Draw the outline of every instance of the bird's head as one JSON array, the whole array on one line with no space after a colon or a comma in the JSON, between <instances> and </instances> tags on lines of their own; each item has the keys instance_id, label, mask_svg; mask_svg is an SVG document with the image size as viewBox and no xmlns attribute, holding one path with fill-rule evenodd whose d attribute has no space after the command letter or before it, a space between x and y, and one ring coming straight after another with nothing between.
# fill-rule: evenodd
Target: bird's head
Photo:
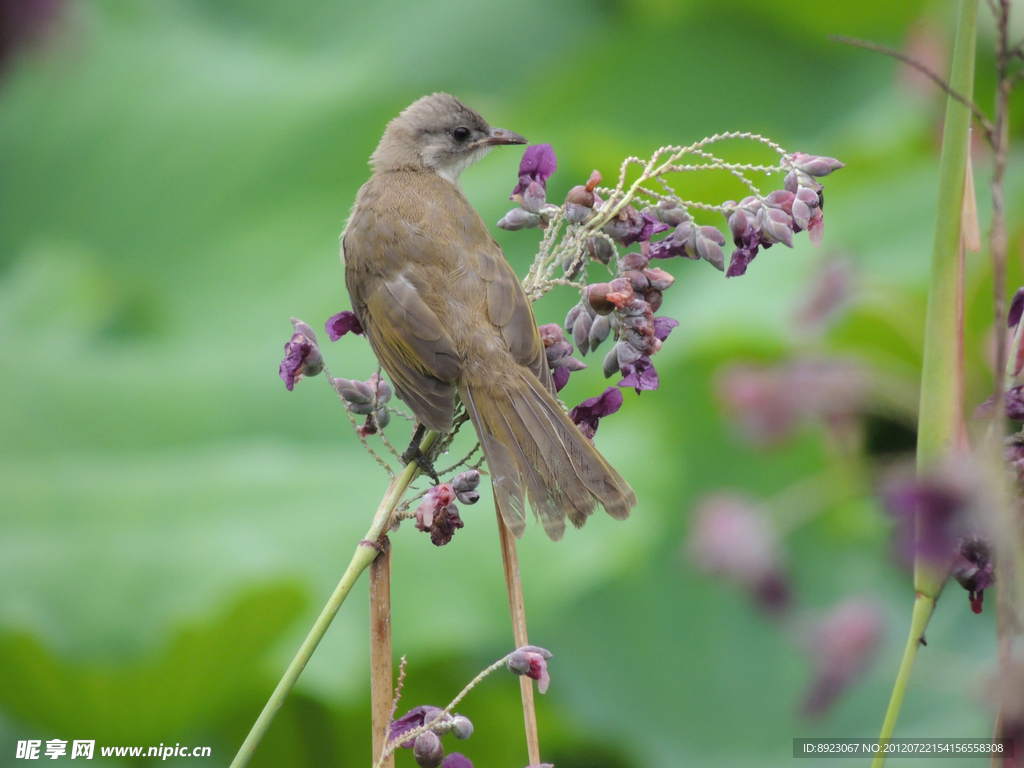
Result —
<instances>
[{"instance_id":1,"label":"bird's head","mask_svg":"<svg viewBox=\"0 0 1024 768\"><path fill-rule=\"evenodd\" d=\"M499 128L493 128L476 112L454 97L443 93L437 93L421 98L408 107L388 125L378 146L371 157L371 164L376 171L401 170L430 170L457 184L462 171L485 155L493 146L508 144L526 144L527 140L518 134Z\"/></svg>"}]
</instances>

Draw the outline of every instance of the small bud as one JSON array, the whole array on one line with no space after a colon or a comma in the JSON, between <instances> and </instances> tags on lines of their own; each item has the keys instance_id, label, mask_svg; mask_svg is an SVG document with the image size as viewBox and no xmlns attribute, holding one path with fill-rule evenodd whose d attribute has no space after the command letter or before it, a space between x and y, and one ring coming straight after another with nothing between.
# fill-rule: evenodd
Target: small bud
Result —
<instances>
[{"instance_id":1,"label":"small bud","mask_svg":"<svg viewBox=\"0 0 1024 768\"><path fill-rule=\"evenodd\" d=\"M444 751L439 737L431 731L427 731L416 737L413 749L415 761L422 768L437 768L441 763L444 757Z\"/></svg>"},{"instance_id":2,"label":"small bud","mask_svg":"<svg viewBox=\"0 0 1024 768\"><path fill-rule=\"evenodd\" d=\"M669 273L659 268L653 267L642 270L652 288L659 291L663 291L669 288L674 282L674 277Z\"/></svg>"},{"instance_id":3,"label":"small bud","mask_svg":"<svg viewBox=\"0 0 1024 768\"><path fill-rule=\"evenodd\" d=\"M703 226L697 229L695 241L697 254L721 271L724 271L724 254L721 247L726 241L724 236L716 227L708 226Z\"/></svg>"},{"instance_id":4,"label":"small bud","mask_svg":"<svg viewBox=\"0 0 1024 768\"><path fill-rule=\"evenodd\" d=\"M506 666L514 674L523 675L538 681L538 691L543 694L547 690L550 680L547 669L547 660L552 659L552 654L545 649L536 646L526 645L516 650L507 657Z\"/></svg>"},{"instance_id":5,"label":"small bud","mask_svg":"<svg viewBox=\"0 0 1024 768\"><path fill-rule=\"evenodd\" d=\"M617 345L612 347L610 351L606 355L603 362L603 373L605 378L609 378L620 370L617 347Z\"/></svg>"},{"instance_id":6,"label":"small bud","mask_svg":"<svg viewBox=\"0 0 1024 768\"><path fill-rule=\"evenodd\" d=\"M570 190L566 197L564 209L566 219L575 224L583 223L591 214L594 204L594 195L592 191L583 186L579 185Z\"/></svg>"},{"instance_id":7,"label":"small bud","mask_svg":"<svg viewBox=\"0 0 1024 768\"><path fill-rule=\"evenodd\" d=\"M339 378L335 378L332 383L339 395L351 404L363 404L372 403L374 396L373 391L364 381L350 380Z\"/></svg>"},{"instance_id":8,"label":"small bud","mask_svg":"<svg viewBox=\"0 0 1024 768\"><path fill-rule=\"evenodd\" d=\"M579 350L581 355L585 355L589 350L589 335L593 321L585 312L575 321L572 331L573 342Z\"/></svg>"},{"instance_id":9,"label":"small bud","mask_svg":"<svg viewBox=\"0 0 1024 768\"><path fill-rule=\"evenodd\" d=\"M676 227L685 222L692 221L692 219L686 210L674 200L663 200L659 201L654 213L662 222L672 227Z\"/></svg>"},{"instance_id":10,"label":"small bud","mask_svg":"<svg viewBox=\"0 0 1024 768\"><path fill-rule=\"evenodd\" d=\"M641 293L643 293L650 288L650 284L643 272L635 270L631 270L621 275L630 282L634 291Z\"/></svg>"},{"instance_id":11,"label":"small bud","mask_svg":"<svg viewBox=\"0 0 1024 768\"><path fill-rule=\"evenodd\" d=\"M390 422L391 418L391 413L387 409L382 407L377 409L376 416L377 425L382 429L386 428Z\"/></svg>"},{"instance_id":12,"label":"small bud","mask_svg":"<svg viewBox=\"0 0 1024 768\"><path fill-rule=\"evenodd\" d=\"M473 733L474 727L471 721L467 718L461 715L455 715L452 722L451 731L452 735L457 739L462 740L468 739Z\"/></svg>"},{"instance_id":13,"label":"small bud","mask_svg":"<svg viewBox=\"0 0 1024 768\"><path fill-rule=\"evenodd\" d=\"M480 484L481 475L479 470L471 469L457 475L452 481L453 488L457 491L467 491L475 489Z\"/></svg>"},{"instance_id":14,"label":"small bud","mask_svg":"<svg viewBox=\"0 0 1024 768\"><path fill-rule=\"evenodd\" d=\"M762 236L767 238L769 243L781 242L791 248L793 242L792 220L790 216L783 211L776 208L766 208L762 210L764 214L762 221Z\"/></svg>"},{"instance_id":15,"label":"small bud","mask_svg":"<svg viewBox=\"0 0 1024 768\"><path fill-rule=\"evenodd\" d=\"M310 326L304 322L296 318L291 318L290 320L295 331L307 337L314 345L318 345L318 340L316 334Z\"/></svg>"},{"instance_id":16,"label":"small bud","mask_svg":"<svg viewBox=\"0 0 1024 768\"><path fill-rule=\"evenodd\" d=\"M587 247L588 253L594 260L607 265L616 252L614 245L606 239L602 237L594 237L587 240Z\"/></svg>"},{"instance_id":17,"label":"small bud","mask_svg":"<svg viewBox=\"0 0 1024 768\"><path fill-rule=\"evenodd\" d=\"M568 334L572 334L576 320L585 311L583 305L577 304L568 311L564 325L565 332Z\"/></svg>"},{"instance_id":18,"label":"small bud","mask_svg":"<svg viewBox=\"0 0 1024 768\"><path fill-rule=\"evenodd\" d=\"M610 335L611 327L609 316L598 316L593 321L591 325L588 339L590 349L595 349Z\"/></svg>"},{"instance_id":19,"label":"small bud","mask_svg":"<svg viewBox=\"0 0 1024 768\"><path fill-rule=\"evenodd\" d=\"M509 211L497 224L498 227L508 231L517 231L526 228L533 228L540 225L541 221L539 216L522 208L516 208Z\"/></svg>"},{"instance_id":20,"label":"small bud","mask_svg":"<svg viewBox=\"0 0 1024 768\"><path fill-rule=\"evenodd\" d=\"M612 291L609 283L595 283L587 286L585 294L586 299L592 308L600 315L607 315L615 309L615 305L608 299L608 293Z\"/></svg>"},{"instance_id":21,"label":"small bud","mask_svg":"<svg viewBox=\"0 0 1024 768\"><path fill-rule=\"evenodd\" d=\"M641 252L634 251L626 254L619 260L619 269L620 273L632 270L642 270L649 265L649 258Z\"/></svg>"},{"instance_id":22,"label":"small bud","mask_svg":"<svg viewBox=\"0 0 1024 768\"><path fill-rule=\"evenodd\" d=\"M464 491L457 491L456 496L458 500L466 504L472 505L479 501L480 495L478 491L474 490L468 490Z\"/></svg>"},{"instance_id":23,"label":"small bud","mask_svg":"<svg viewBox=\"0 0 1024 768\"><path fill-rule=\"evenodd\" d=\"M844 167L843 163L833 158L808 155L801 153L795 153L793 156L795 167L812 177L823 177L828 175L832 172Z\"/></svg>"}]
</instances>

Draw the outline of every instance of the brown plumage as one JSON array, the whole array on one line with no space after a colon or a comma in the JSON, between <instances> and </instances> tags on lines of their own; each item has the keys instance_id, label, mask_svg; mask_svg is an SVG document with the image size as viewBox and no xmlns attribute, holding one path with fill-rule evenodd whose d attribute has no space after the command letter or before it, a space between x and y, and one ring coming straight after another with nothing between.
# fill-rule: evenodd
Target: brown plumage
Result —
<instances>
[{"instance_id":1,"label":"brown plumage","mask_svg":"<svg viewBox=\"0 0 1024 768\"><path fill-rule=\"evenodd\" d=\"M457 397L462 401L477 432L490 470L496 503L508 528L519 538L525 527L524 494L552 540L562 538L566 517L579 528L599 502L615 519L624 519L637 501L634 492L560 409L530 303L499 246L459 188L458 175L495 145L527 143L520 135L490 127L480 115L445 93L420 98L390 123L371 159L374 173L359 192L341 243L351 303L377 356L400 397L427 428L443 432L451 430Z\"/></svg>"}]
</instances>

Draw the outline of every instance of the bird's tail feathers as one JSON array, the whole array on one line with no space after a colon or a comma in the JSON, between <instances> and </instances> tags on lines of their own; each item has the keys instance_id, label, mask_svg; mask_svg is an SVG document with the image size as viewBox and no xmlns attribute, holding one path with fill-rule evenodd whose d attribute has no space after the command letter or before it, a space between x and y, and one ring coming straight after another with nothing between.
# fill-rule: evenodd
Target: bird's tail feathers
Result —
<instances>
[{"instance_id":1,"label":"bird's tail feathers","mask_svg":"<svg viewBox=\"0 0 1024 768\"><path fill-rule=\"evenodd\" d=\"M564 534L566 515L576 528L582 526L598 503L615 519L625 519L636 502L635 493L564 413L553 396L530 371L523 369L519 374L522 386L499 392L484 385L460 384L459 394L476 429L490 470L496 503L506 524L516 537L520 537L525 529L524 491L534 512L541 520L547 534L556 541Z\"/></svg>"}]
</instances>

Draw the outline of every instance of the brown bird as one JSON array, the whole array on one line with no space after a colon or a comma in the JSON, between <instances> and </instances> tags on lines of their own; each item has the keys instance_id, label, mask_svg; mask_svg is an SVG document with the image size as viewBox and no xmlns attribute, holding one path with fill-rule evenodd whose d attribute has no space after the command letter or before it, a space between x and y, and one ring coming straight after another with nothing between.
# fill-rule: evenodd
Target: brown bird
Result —
<instances>
[{"instance_id":1,"label":"brown bird","mask_svg":"<svg viewBox=\"0 0 1024 768\"><path fill-rule=\"evenodd\" d=\"M370 160L373 175L360 190L342 239L342 256L353 309L396 392L425 427L441 432L451 431L458 397L462 401L479 438L490 471L495 499L506 526L519 538L525 527L524 493L553 541L564 535L566 517L579 528L599 503L615 519L625 519L637 500L634 492L559 407L532 307L515 273L459 185L459 174L497 145L526 144L526 139L510 131L492 127L477 113L450 95L438 93L419 99L390 122Z\"/></svg>"}]
</instances>

